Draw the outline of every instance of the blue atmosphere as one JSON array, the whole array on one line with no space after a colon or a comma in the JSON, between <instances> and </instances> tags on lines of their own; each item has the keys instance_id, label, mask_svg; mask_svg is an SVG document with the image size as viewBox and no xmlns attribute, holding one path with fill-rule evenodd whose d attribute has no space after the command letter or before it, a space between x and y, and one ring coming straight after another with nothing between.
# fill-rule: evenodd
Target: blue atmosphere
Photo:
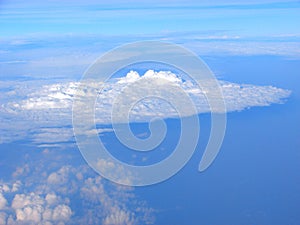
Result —
<instances>
[{"instance_id":1,"label":"blue atmosphere","mask_svg":"<svg viewBox=\"0 0 300 225\"><path fill-rule=\"evenodd\" d=\"M300 225L300 69L300 2L295 0L287 1L280 0L158 1L116 0L108 1L61 1L55 0L37 1L5 0L0 3L0 224L19 225L25 224L128 225L140 224L177 225L234 225L238 224L253 225ZM215 77L196 80L186 71L195 68L182 56L188 70L184 70L177 65L167 65L158 61L132 62L115 70L107 80L87 79L88 75L105 73L98 68L113 68L123 59L130 59L148 54L144 47L113 55L105 61L102 57L131 43L144 43L143 40L170 44L187 50L203 61L199 68L206 68L195 73L209 73ZM146 168L168 161L176 152L176 147L182 139L186 141L181 154L189 159L178 166L178 170L161 180L145 185L138 185L134 182L161 177L172 167L163 167L158 171L139 176L135 171L127 171L125 164ZM220 131L219 140L222 144L206 170L199 171L199 164L207 155L206 148L212 137L213 127L217 127L219 120L213 121L214 115L226 117L226 129ZM146 144L141 147L126 144L133 139L146 143L157 136L162 139L148 152ZM94 136L109 152L108 157L102 157L99 150L90 142ZM161 52L171 60L175 56L156 47L153 52ZM191 123L183 130L184 123L192 118L199 119L199 124ZM119 131L125 124L130 128L125 132ZM90 153L91 159L84 154L82 146ZM193 154L190 158L186 156L191 150ZM116 164L112 158L124 163ZM224 104L226 111L217 103Z\"/></svg>"}]
</instances>

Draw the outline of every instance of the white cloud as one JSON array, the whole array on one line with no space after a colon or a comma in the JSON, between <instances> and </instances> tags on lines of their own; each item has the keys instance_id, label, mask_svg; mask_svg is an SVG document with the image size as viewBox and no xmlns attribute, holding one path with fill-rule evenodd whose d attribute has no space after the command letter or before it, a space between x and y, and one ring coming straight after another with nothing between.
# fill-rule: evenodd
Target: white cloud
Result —
<instances>
[{"instance_id":1,"label":"white cloud","mask_svg":"<svg viewBox=\"0 0 300 225\"><path fill-rule=\"evenodd\" d=\"M62 167L59 171L55 172L54 172L49 175L47 180L49 184L64 184L66 183L68 179L69 167L63 166L65 167Z\"/></svg>"},{"instance_id":2,"label":"white cloud","mask_svg":"<svg viewBox=\"0 0 300 225\"><path fill-rule=\"evenodd\" d=\"M219 41L215 40L207 42L200 40L185 40L186 44L184 46L195 51L203 55L224 56L228 55L235 56L269 55L282 56L294 58L299 58L300 54L300 49L299 45L297 41L288 41L290 42L282 41L262 41L256 40L258 41L253 40L229 41Z\"/></svg>"},{"instance_id":3,"label":"white cloud","mask_svg":"<svg viewBox=\"0 0 300 225\"><path fill-rule=\"evenodd\" d=\"M6 184L0 184L0 193L7 192L11 191L10 190L9 186Z\"/></svg>"},{"instance_id":4,"label":"white cloud","mask_svg":"<svg viewBox=\"0 0 300 225\"><path fill-rule=\"evenodd\" d=\"M36 160L28 162L23 161L15 168L24 168L26 163L31 173L14 173L10 180L0 184L0 193L1 209L0 220L4 221L4 224L65 224L148 224L153 222L153 211L134 195L134 189L116 185L107 181L96 174L86 165L77 165L73 152L64 152L64 150L48 149L44 151L32 153L36 154ZM75 162L75 165L66 165L70 162Z\"/></svg>"},{"instance_id":5,"label":"white cloud","mask_svg":"<svg viewBox=\"0 0 300 225\"><path fill-rule=\"evenodd\" d=\"M19 180L10 183L4 184L0 184L1 191L2 189L3 195L0 190L0 224L57 224L67 222L71 219L72 213L71 208L66 204L70 202L66 199L64 199L52 192L45 194L44 192L48 190L39 189L34 188L28 195L26 189L32 185L30 180L28 184L28 175L20 174L14 176L20 176L26 184L22 186L22 182ZM6 199L4 195L13 196L13 198L10 203Z\"/></svg>"},{"instance_id":6,"label":"white cloud","mask_svg":"<svg viewBox=\"0 0 300 225\"><path fill-rule=\"evenodd\" d=\"M58 201L59 200L57 195L54 193L50 193L46 195L45 200L46 200L48 205L55 205Z\"/></svg>"},{"instance_id":7,"label":"white cloud","mask_svg":"<svg viewBox=\"0 0 300 225\"><path fill-rule=\"evenodd\" d=\"M113 209L113 212L106 217L103 222L104 225L133 225L134 223L134 222L131 217L130 213L119 209Z\"/></svg>"},{"instance_id":8,"label":"white cloud","mask_svg":"<svg viewBox=\"0 0 300 225\"><path fill-rule=\"evenodd\" d=\"M24 175L28 174L30 171L29 165L27 164L26 164L21 167L16 168L15 173L14 171L13 176L17 176ZM17 188L17 187L18 186L14 187Z\"/></svg>"},{"instance_id":9,"label":"white cloud","mask_svg":"<svg viewBox=\"0 0 300 225\"><path fill-rule=\"evenodd\" d=\"M7 214L3 212L0 212L0 225L6 225L7 223L6 222L7 218Z\"/></svg>"},{"instance_id":10,"label":"white cloud","mask_svg":"<svg viewBox=\"0 0 300 225\"><path fill-rule=\"evenodd\" d=\"M41 221L41 213L42 213L44 209L43 210L42 206L38 205L39 206L27 206L23 208L19 209L16 209L16 220L19 221L29 222L39 224Z\"/></svg>"},{"instance_id":11,"label":"white cloud","mask_svg":"<svg viewBox=\"0 0 300 225\"><path fill-rule=\"evenodd\" d=\"M133 181L134 180L132 172L127 170L121 165L116 165L113 161L101 159L98 159L96 165L96 169L97 167L98 171L103 171L103 174L106 174L112 178L113 178L115 182L117 182L130 185Z\"/></svg>"},{"instance_id":12,"label":"white cloud","mask_svg":"<svg viewBox=\"0 0 300 225\"><path fill-rule=\"evenodd\" d=\"M52 220L57 221L68 221L70 218L72 214L72 212L69 206L65 205L58 205L53 211L53 213Z\"/></svg>"},{"instance_id":13,"label":"white cloud","mask_svg":"<svg viewBox=\"0 0 300 225\"><path fill-rule=\"evenodd\" d=\"M115 198L120 200L125 197L125 200L127 197L125 193L129 190L125 190L117 189L117 193L122 195L118 195L113 198L107 193L103 184L103 180L100 176L99 177L86 179L84 186L81 189L81 195L84 199L88 199L90 201L101 205L101 211L97 213L101 214L101 224L112 224L116 225L123 224L136 224L140 220L134 214L134 212L130 211L127 206L121 203L122 202L115 201Z\"/></svg>"},{"instance_id":14,"label":"white cloud","mask_svg":"<svg viewBox=\"0 0 300 225\"><path fill-rule=\"evenodd\" d=\"M40 222L42 218L42 214L44 210L44 199L34 193L30 193L29 195L21 194L16 194L12 202L12 203L11 207L15 210L16 218L17 221L25 221L37 223L41 223Z\"/></svg>"},{"instance_id":15,"label":"white cloud","mask_svg":"<svg viewBox=\"0 0 300 225\"><path fill-rule=\"evenodd\" d=\"M24 82L23 86L29 87L25 90L12 82L8 92L3 93L4 99L0 113L5 119L0 120L0 124L1 142L7 142L25 137L42 146L56 147L55 143L65 142L69 142L73 141L72 120L72 110L73 98L75 94L81 94L77 92L79 83L66 81L52 84L48 84L42 85L38 83ZM179 76L167 71L157 71L150 70L142 75L135 71L131 71L124 77L120 78L115 82L107 83L98 97L96 105L96 122L100 124L109 124L111 121L111 110L115 100L120 94L124 88L136 81L151 79L155 81L159 84L164 81L167 84L173 84L185 91L190 97L194 103L199 113L205 113L210 112L210 108L208 104L204 93L195 83L188 80L184 80ZM271 86L260 86L248 84L240 84L223 81L219 81L220 85L222 89L225 103L228 112L239 111L252 107L261 106L268 106L275 103L282 103L284 99L290 95L291 91ZM159 99L147 98L135 105L132 109L130 116L130 121L147 121L154 116L159 116L165 118L176 117L178 116L174 108L167 103ZM81 92L82 97L86 96L97 95L104 84L90 81L86 89ZM158 91L154 84L149 83L145 90L150 95ZM112 131L106 128L97 130L92 129L85 131L92 134ZM209 89L211 80L202 80L201 83L206 85L209 91L213 93L213 88ZM0 86L5 87L5 83L1 82ZM126 96L129 101L133 96ZM14 119L14 124L7 122ZM169 92L176 89L168 89ZM213 109L218 112L218 108ZM17 125L18 130L14 129ZM139 97L138 93L135 98Z\"/></svg>"},{"instance_id":16,"label":"white cloud","mask_svg":"<svg viewBox=\"0 0 300 225\"><path fill-rule=\"evenodd\" d=\"M50 192L53 189L57 190L55 191L63 194L65 194L64 195L69 193L70 194L75 193L78 188L78 184L77 182L73 182L69 183L71 178L72 179L77 175L75 175L77 171L76 169L70 166L63 166L58 170L49 174L47 178L47 184L51 186L47 188Z\"/></svg>"},{"instance_id":17,"label":"white cloud","mask_svg":"<svg viewBox=\"0 0 300 225\"><path fill-rule=\"evenodd\" d=\"M12 205L11 205L13 209L19 209L23 208L27 206L36 205L42 205L44 204L44 200L39 196L34 193L30 193L29 195L21 194L16 194L12 202Z\"/></svg>"},{"instance_id":18,"label":"white cloud","mask_svg":"<svg viewBox=\"0 0 300 225\"><path fill-rule=\"evenodd\" d=\"M54 194L47 194L45 198L44 197L33 192L27 195L25 194L16 194L11 204L11 208L15 210L16 221L31 223L40 224L46 222L51 222L56 224L60 222L64 222L69 221L72 215L72 211L70 207L66 204L62 204L62 202L59 197Z\"/></svg>"},{"instance_id":19,"label":"white cloud","mask_svg":"<svg viewBox=\"0 0 300 225\"><path fill-rule=\"evenodd\" d=\"M19 181L14 182L11 189L11 192L15 192L19 191L19 190L22 185L21 181L17 180Z\"/></svg>"},{"instance_id":20,"label":"white cloud","mask_svg":"<svg viewBox=\"0 0 300 225\"><path fill-rule=\"evenodd\" d=\"M47 144L63 142L67 142L71 140L72 140L73 134L73 133L72 129L68 128L41 128L38 133L33 134L33 138L34 142L38 143L42 143L46 142Z\"/></svg>"},{"instance_id":21,"label":"white cloud","mask_svg":"<svg viewBox=\"0 0 300 225\"><path fill-rule=\"evenodd\" d=\"M0 210L1 210L5 208L7 204L7 200L6 199L2 194L1 192L0 195Z\"/></svg>"}]
</instances>

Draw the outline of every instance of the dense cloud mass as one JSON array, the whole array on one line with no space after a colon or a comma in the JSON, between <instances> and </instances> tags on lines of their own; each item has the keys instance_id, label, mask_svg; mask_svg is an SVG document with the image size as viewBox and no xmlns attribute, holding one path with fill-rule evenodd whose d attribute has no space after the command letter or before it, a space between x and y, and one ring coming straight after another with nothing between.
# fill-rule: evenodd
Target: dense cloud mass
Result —
<instances>
[{"instance_id":1,"label":"dense cloud mass","mask_svg":"<svg viewBox=\"0 0 300 225\"><path fill-rule=\"evenodd\" d=\"M116 98L120 95L127 93L125 97L129 101L135 98L136 103L130 112L129 122L146 122L150 119L158 116L164 118L178 117L178 114L173 105L163 100L150 97L157 92L155 81L158 85L165 81L167 87L174 87L179 88L185 92L193 102L199 114L212 112L205 95L206 91L214 93L213 86L210 89L210 79L197 81L209 88L203 90L193 81L184 79L178 75L168 71L158 71L148 70L145 74L141 75L135 71L130 71L125 77L117 78L112 82L105 83L92 81L88 82L86 88L78 90L80 82L60 82L52 84L45 84L29 81L25 82L21 85L17 83L5 81L0 83L0 87L5 87L3 94L3 103L0 110L1 118L0 124L2 136L0 142L8 142L12 140L29 136L33 142L45 145L71 141L73 137L72 128L72 107L74 95L82 97L83 106L85 103L85 97L96 95L98 100L95 105L96 113L95 117L97 124L109 124L111 121L111 115L112 107ZM290 95L290 91L270 86L259 86L247 84L239 84L223 81L219 81L223 96L227 112L238 111L257 106L268 106L275 103L281 103ZM142 87L143 93L140 94L151 96L148 98L143 98L139 99L139 93L135 93L135 97L131 96L134 91L130 92L124 92L122 91L137 81L145 81L145 87ZM163 93L157 93L165 96L175 94L170 92L178 89L167 88ZM10 122L13 117L14 127L18 126L20 129L12 131L12 127ZM222 110L214 107L213 111L217 113ZM39 128L38 132L34 132L36 126ZM27 130L32 130L33 132L28 134ZM108 130L100 130L97 132L104 132Z\"/></svg>"}]
</instances>

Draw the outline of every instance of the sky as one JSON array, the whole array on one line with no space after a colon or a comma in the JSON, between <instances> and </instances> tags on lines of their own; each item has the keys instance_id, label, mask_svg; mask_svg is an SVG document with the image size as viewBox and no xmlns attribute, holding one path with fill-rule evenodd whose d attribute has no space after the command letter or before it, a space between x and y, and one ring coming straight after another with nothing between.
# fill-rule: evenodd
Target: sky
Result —
<instances>
[{"instance_id":1,"label":"sky","mask_svg":"<svg viewBox=\"0 0 300 225\"><path fill-rule=\"evenodd\" d=\"M9 37L23 35L34 35L79 34L125 35L136 35L163 34L175 32L208 32L215 31L224 32L228 35L238 35L251 37L264 36L268 37L286 35L299 35L296 30L299 20L299 1L242 1L203 1L199 2L191 1L161 1L111 1L107 3L95 1L45 1L42 3L38 1L30 1L25 3L22 1L2 1L1 6L1 36Z\"/></svg>"},{"instance_id":2,"label":"sky","mask_svg":"<svg viewBox=\"0 0 300 225\"><path fill-rule=\"evenodd\" d=\"M300 2L279 0L157 1L116 0L108 1L67 1L50 0L42 1L0 0L0 224L179 224L299 224L300 182L299 126L300 100L299 82L300 52ZM107 52L136 41L159 41L183 47L201 59L200 67L214 78L196 80L182 68L157 62L132 63L118 70L107 80L91 80L86 84L82 79L101 63L112 64L139 54L147 56L147 52L128 51L110 58L111 62L104 61ZM124 165L99 156L94 145L88 142L96 136L115 159L137 167L157 164L172 155L178 143L186 138L182 150L188 152L192 143L196 144L187 160L174 175L156 184L139 187L131 184L138 176L133 172L129 174ZM198 171L200 161L205 153L214 125L214 115L224 114L222 106L211 109L210 102L222 102L226 108L226 128L219 153L210 166L203 172ZM85 125L95 121L95 126L77 131L74 122L74 108L81 106L83 110L76 114ZM85 107L90 97L96 96L94 118L85 118L92 108ZM156 137L162 141L145 152L147 140ZM181 131L190 117L199 120L199 124L187 125L187 132ZM126 106L136 101L135 105L128 112L120 106L120 101ZM110 172L119 179L119 184L107 179ZM82 146L89 147L91 155L86 155L82 150ZM141 143L145 151L141 151L136 143ZM182 114L178 114L176 106L180 106ZM123 120L112 121L114 115ZM193 102L194 111L190 108L189 101ZM130 131L137 139L126 135ZM200 134L195 133L199 125ZM190 70L194 65L187 63ZM95 159L91 164L89 156ZM126 132L118 132L123 127Z\"/></svg>"}]
</instances>

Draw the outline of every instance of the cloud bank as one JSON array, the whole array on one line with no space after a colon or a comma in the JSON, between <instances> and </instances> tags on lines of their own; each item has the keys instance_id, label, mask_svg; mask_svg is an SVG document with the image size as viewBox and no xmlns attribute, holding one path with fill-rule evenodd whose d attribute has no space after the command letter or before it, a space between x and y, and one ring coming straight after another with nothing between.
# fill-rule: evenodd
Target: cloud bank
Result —
<instances>
[{"instance_id":1,"label":"cloud bank","mask_svg":"<svg viewBox=\"0 0 300 225\"><path fill-rule=\"evenodd\" d=\"M179 74L175 74L169 71L159 71L149 70L141 75L136 71L129 71L125 77L117 78L105 84L93 81L89 82L87 87L82 93L78 93L79 82L67 81L48 84L40 84L37 82L27 81L23 82L22 86L13 82L1 82L0 86L6 87L2 93L4 101L0 110L1 118L1 132L2 134L0 142L8 142L17 137L28 137L34 142L41 144L51 144L71 141L73 137L72 130L72 110L73 98L76 94L83 97L83 105L85 96L98 95L97 101L95 105L96 109L96 114L95 116L97 124L110 124L111 120L111 112L114 101L122 92L129 85L139 80L145 80L152 79L159 83L166 82L180 88L185 91L193 102L199 114L204 113L210 113L211 110L206 98L205 93L196 83L190 80L184 79ZM287 90L271 86L260 86L248 84L240 84L224 81L219 81L223 94L223 98L228 112L241 111L253 107L284 103L285 99L288 98L291 92ZM130 122L146 122L153 117L172 118L179 117L173 106L163 100L149 97L141 100L133 107L130 113ZM150 81L149 84L145 89L149 96L156 91L155 85L150 86ZM202 80L201 82L209 88L211 80ZM99 134L110 130L99 130ZM219 109L214 109L217 114ZM125 96L129 99L133 96ZM14 121L13 126L10 121ZM38 131L34 130L38 127Z\"/></svg>"}]
</instances>

